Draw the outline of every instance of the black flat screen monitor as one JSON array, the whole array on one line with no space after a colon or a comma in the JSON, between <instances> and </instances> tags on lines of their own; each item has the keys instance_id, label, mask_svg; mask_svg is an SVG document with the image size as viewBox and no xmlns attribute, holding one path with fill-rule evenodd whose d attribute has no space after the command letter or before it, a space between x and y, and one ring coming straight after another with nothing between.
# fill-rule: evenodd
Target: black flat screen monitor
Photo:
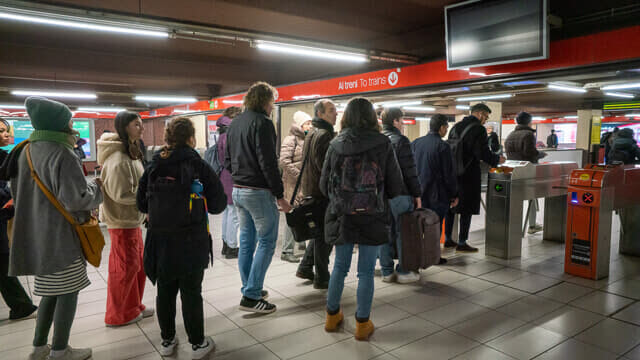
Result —
<instances>
[{"instance_id":1,"label":"black flat screen monitor","mask_svg":"<svg viewBox=\"0 0 640 360\"><path fill-rule=\"evenodd\" d=\"M449 70L543 59L548 57L547 0L493 0L487 1L473 0L445 7L446 42L447 54L447 65Z\"/></svg>"}]
</instances>

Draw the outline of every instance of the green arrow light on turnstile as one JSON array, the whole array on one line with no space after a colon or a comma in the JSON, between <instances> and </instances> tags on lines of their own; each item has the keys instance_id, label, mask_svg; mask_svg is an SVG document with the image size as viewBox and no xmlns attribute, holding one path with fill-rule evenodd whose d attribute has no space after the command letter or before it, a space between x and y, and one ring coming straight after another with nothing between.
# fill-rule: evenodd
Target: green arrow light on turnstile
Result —
<instances>
[{"instance_id":1,"label":"green arrow light on turnstile","mask_svg":"<svg viewBox=\"0 0 640 360\"><path fill-rule=\"evenodd\" d=\"M495 185L495 189L497 192L501 192L503 189L503 185L499 184L497 184Z\"/></svg>"}]
</instances>

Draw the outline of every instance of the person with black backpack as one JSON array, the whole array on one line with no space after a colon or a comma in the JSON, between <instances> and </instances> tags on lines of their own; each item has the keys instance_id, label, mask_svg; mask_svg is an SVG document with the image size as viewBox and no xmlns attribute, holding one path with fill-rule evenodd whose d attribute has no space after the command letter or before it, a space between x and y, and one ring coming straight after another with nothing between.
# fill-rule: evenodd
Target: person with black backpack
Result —
<instances>
[{"instance_id":1,"label":"person with black backpack","mask_svg":"<svg viewBox=\"0 0 640 360\"><path fill-rule=\"evenodd\" d=\"M389 242L391 227L390 209L388 200L402 194L404 185L402 174L389 138L380 133L375 110L370 102L363 98L354 98L346 107L342 121L340 134L330 143L321 173L320 190L330 200L325 219L325 242L335 246L335 264L330 277L327 301L325 331L330 332L336 331L344 318L340 305L344 286L344 281L350 269L354 245L358 244L358 280L355 339L367 341L374 330L374 326L370 319L374 288L374 271L379 246Z\"/></svg>"},{"instance_id":2,"label":"person with black backpack","mask_svg":"<svg viewBox=\"0 0 640 360\"><path fill-rule=\"evenodd\" d=\"M477 103L470 108L471 115L466 117L452 128L449 134L449 142L453 154L458 183L459 203L457 207L447 213L445 221L445 248L455 247L458 252L477 252L478 249L467 244L472 215L479 214L481 198L481 175L480 160L493 167L505 161L505 157L492 153L489 148L486 133L484 126L491 112L490 108L485 103ZM458 244L451 238L455 213L460 214L460 229Z\"/></svg>"},{"instance_id":3,"label":"person with black backpack","mask_svg":"<svg viewBox=\"0 0 640 360\"><path fill-rule=\"evenodd\" d=\"M640 159L640 150L634 137L634 133L632 129L626 128L619 131L613 141L611 149L607 155L608 163L613 164L637 164Z\"/></svg>"},{"instance_id":4,"label":"person with black backpack","mask_svg":"<svg viewBox=\"0 0 640 360\"><path fill-rule=\"evenodd\" d=\"M227 199L227 206L222 215L221 236L223 245L221 253L227 259L234 259L238 257L238 219L235 207L232 200L233 182L230 171L223 167L226 148L228 127L234 118L241 113L241 108L233 106L226 109L216 123L217 129L214 143L205 151L205 161L210 164L214 171L219 177L223 185Z\"/></svg>"},{"instance_id":5,"label":"person with black backpack","mask_svg":"<svg viewBox=\"0 0 640 360\"><path fill-rule=\"evenodd\" d=\"M151 282L157 285L156 309L162 340L158 349L162 356L172 356L177 345L175 317L176 313L176 296L180 291L184 324L192 350L192 359L201 359L215 349L213 338L204 336L204 318L201 288L205 270L213 259L208 214L220 214L225 208L227 199L221 182L213 170L193 148L195 144L195 129L189 117L173 118L165 129L165 147L156 154L140 180L136 199L138 208L143 213L148 214L148 228L144 251L144 269Z\"/></svg>"}]
</instances>

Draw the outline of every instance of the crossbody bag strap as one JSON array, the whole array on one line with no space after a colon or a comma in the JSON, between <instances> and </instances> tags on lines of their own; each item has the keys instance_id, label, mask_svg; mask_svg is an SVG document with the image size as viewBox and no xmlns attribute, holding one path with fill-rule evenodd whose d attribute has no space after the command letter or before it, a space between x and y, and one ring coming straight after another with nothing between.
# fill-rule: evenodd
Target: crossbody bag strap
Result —
<instances>
[{"instance_id":1,"label":"crossbody bag strap","mask_svg":"<svg viewBox=\"0 0 640 360\"><path fill-rule=\"evenodd\" d=\"M33 165L30 153L30 146L28 143L25 148L27 160L30 170L31 176L34 180L40 189L54 206L72 226L78 225L76 221L55 197L47 188L41 180L35 171Z\"/></svg>"},{"instance_id":2,"label":"crossbody bag strap","mask_svg":"<svg viewBox=\"0 0 640 360\"><path fill-rule=\"evenodd\" d=\"M311 152L310 145L307 154L305 154L300 172L297 179L296 183L290 203L293 206L295 198L296 198L299 188L301 184L302 177L309 157L309 153Z\"/></svg>"}]
</instances>

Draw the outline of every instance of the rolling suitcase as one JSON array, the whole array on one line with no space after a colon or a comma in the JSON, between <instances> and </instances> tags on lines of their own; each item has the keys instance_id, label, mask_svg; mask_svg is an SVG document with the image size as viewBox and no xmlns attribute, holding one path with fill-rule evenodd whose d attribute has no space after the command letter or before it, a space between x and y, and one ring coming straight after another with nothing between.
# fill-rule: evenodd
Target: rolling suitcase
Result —
<instances>
[{"instance_id":1,"label":"rolling suitcase","mask_svg":"<svg viewBox=\"0 0 640 360\"><path fill-rule=\"evenodd\" d=\"M406 213L400 216L402 243L402 264L404 269L408 271L417 271L439 263L441 253L440 244L440 220L438 215L430 209L418 209L414 211Z\"/></svg>"}]
</instances>

